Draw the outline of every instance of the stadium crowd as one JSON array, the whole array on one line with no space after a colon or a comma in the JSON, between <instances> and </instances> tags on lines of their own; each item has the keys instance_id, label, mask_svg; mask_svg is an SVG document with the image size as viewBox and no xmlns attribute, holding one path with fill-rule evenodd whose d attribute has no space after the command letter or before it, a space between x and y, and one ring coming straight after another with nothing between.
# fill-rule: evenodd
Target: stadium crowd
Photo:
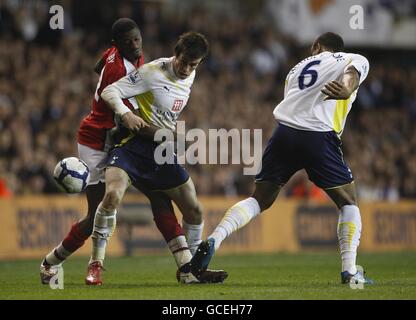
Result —
<instances>
[{"instance_id":1,"label":"stadium crowd","mask_svg":"<svg viewBox=\"0 0 416 320\"><path fill-rule=\"evenodd\" d=\"M100 54L110 42L109 33L112 22L121 16L133 17L142 30L145 61L173 54L169 50L179 34L187 30L198 30L206 35L211 45L210 56L199 69L189 104L179 120L186 120L186 128L212 128L263 129L263 147L275 126L271 111L283 96L284 78L290 68L308 54L307 49L298 46L294 40L271 28L261 12L235 16L218 13L214 15L202 7L195 7L188 15L179 15L162 10L159 2L132 3L122 2L109 10L105 0L99 10L91 11L94 1L83 2L83 10L80 10L79 1L63 2L65 9L65 28L61 30L50 30L48 13L42 5L10 5L13 1L0 3L0 191L4 195L19 194L53 193L58 192L50 175L59 159L77 154L76 135L80 119L89 112L98 77L92 70ZM361 88L342 137L345 156L356 178L361 199L395 201L400 198L416 198L416 132L413 128L416 117L416 67L390 64L383 62L383 52L376 52L369 58L371 67L369 76ZM187 166L195 182L198 193L205 195L224 195L249 194L253 185L253 177L242 175L242 165L201 165ZM312 193L298 191L299 184L308 184L301 173L285 187L286 195L306 197Z\"/></svg>"}]
</instances>

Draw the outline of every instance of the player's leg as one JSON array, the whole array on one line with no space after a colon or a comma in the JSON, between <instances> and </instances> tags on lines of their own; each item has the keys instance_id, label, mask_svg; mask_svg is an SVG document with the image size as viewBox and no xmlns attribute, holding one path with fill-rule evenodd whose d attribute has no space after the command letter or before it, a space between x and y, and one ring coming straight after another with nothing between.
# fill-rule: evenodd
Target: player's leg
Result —
<instances>
[{"instance_id":1,"label":"player's leg","mask_svg":"<svg viewBox=\"0 0 416 320\"><path fill-rule=\"evenodd\" d=\"M198 201L194 184L190 177L186 182L177 187L163 191L168 197L174 201L183 215L183 219L182 223L184 232L192 255L201 242L203 229L202 207L199 201Z\"/></svg>"},{"instance_id":2,"label":"player's leg","mask_svg":"<svg viewBox=\"0 0 416 320\"><path fill-rule=\"evenodd\" d=\"M98 206L96 211L92 236L93 244L93 248L90 263L98 261L102 266L105 256L105 251L108 240L112 235L116 226L116 210L123 198L124 194L130 183L129 175L124 170L117 167L110 167L106 169L105 178L106 184L105 193L103 199Z\"/></svg>"},{"instance_id":3,"label":"player's leg","mask_svg":"<svg viewBox=\"0 0 416 320\"><path fill-rule=\"evenodd\" d=\"M50 279L59 268L64 261L84 244L86 239L90 236L92 232L95 212L99 203L102 199L105 191L105 186L102 182L104 179L103 167L107 159L107 153L78 144L79 158L86 162L90 170L90 182L86 190L88 209L86 216L73 224L70 230L61 243L48 253L45 257L41 265L40 271L42 284L48 284Z\"/></svg>"},{"instance_id":4,"label":"player's leg","mask_svg":"<svg viewBox=\"0 0 416 320\"><path fill-rule=\"evenodd\" d=\"M256 182L254 194L253 192L252 196L237 203L227 210L221 221L212 233L207 239L213 238L215 241L214 249L218 250L223 240L228 237L234 232L240 229L250 222L254 218L273 204L281 189L281 185L274 182L266 181Z\"/></svg>"},{"instance_id":5,"label":"player's leg","mask_svg":"<svg viewBox=\"0 0 416 320\"><path fill-rule=\"evenodd\" d=\"M362 269L358 270L356 265L357 251L360 241L362 226L360 211L357 204L356 187L354 181L349 184L343 185L339 187L324 189L340 210L337 229L337 234L339 242L342 264L341 280L343 284L352 282L356 284L360 283L371 284L374 282L366 277Z\"/></svg>"},{"instance_id":6,"label":"player's leg","mask_svg":"<svg viewBox=\"0 0 416 320\"><path fill-rule=\"evenodd\" d=\"M206 270L214 254L219 248L222 242L232 234L246 225L263 211L268 209L272 205L280 191L281 185L275 182L263 181L260 183L256 183L255 191L252 196L237 203L227 210L223 218L211 234L207 237L207 241L203 241L198 248L191 262L191 268L194 273L197 274Z\"/></svg>"},{"instance_id":7,"label":"player's leg","mask_svg":"<svg viewBox=\"0 0 416 320\"><path fill-rule=\"evenodd\" d=\"M223 282L229 274L222 270L208 270L197 279L191 272L190 267L190 263L192 256L188 243L182 228L178 222L174 212L171 199L168 196L161 192L144 192L149 199L151 204L155 222L158 228L164 237L172 254L173 255L178 268L176 275L177 281L185 284L194 283L198 283L202 282L207 283L216 283Z\"/></svg>"},{"instance_id":8,"label":"player's leg","mask_svg":"<svg viewBox=\"0 0 416 320\"><path fill-rule=\"evenodd\" d=\"M150 201L155 223L158 229L163 236L173 256L178 267L179 268L186 263L189 262L192 256L182 228L179 223L175 215L171 199L161 192L151 192L147 194Z\"/></svg>"},{"instance_id":9,"label":"player's leg","mask_svg":"<svg viewBox=\"0 0 416 320\"><path fill-rule=\"evenodd\" d=\"M223 218L211 235L209 235L207 241L202 242L193 258L191 262L192 267L195 273L203 272L208 265L215 251L218 250L224 239L228 237L234 232L242 228L263 211L269 208L273 203L278 195L281 188L301 166L293 156L296 152L296 145L293 140L293 129L283 126L279 126L275 131L266 148L262 160L262 168L260 172L256 177L256 185L255 190L252 196L239 202L227 210Z\"/></svg>"},{"instance_id":10,"label":"player's leg","mask_svg":"<svg viewBox=\"0 0 416 320\"><path fill-rule=\"evenodd\" d=\"M89 236L92 234L93 228L94 223L95 213L99 204L102 200L104 196L105 192L105 185L103 182L99 182L93 185L89 185L86 189L86 193L88 206L88 212L86 217L78 222L78 227L80 231L84 234Z\"/></svg>"},{"instance_id":11,"label":"player's leg","mask_svg":"<svg viewBox=\"0 0 416 320\"><path fill-rule=\"evenodd\" d=\"M167 166L162 166L150 180L145 180L140 178L136 179L134 186L145 194L149 198L156 225L164 237L173 256L178 267L176 275L178 281L182 283L214 283L223 282L228 275L224 270L208 270L198 278L190 271L190 261L192 257L187 240L181 227L176 218L171 198L161 191L151 191L152 187L150 185L158 189L164 189L169 190L171 194L175 193L172 189L172 185L183 185L189 178L188 173L180 166L171 165ZM185 213L190 213L187 207L181 206ZM162 176L158 176L159 171L163 171ZM199 241L201 236L197 235Z\"/></svg>"},{"instance_id":12,"label":"player's leg","mask_svg":"<svg viewBox=\"0 0 416 320\"><path fill-rule=\"evenodd\" d=\"M87 214L84 218L73 224L70 231L59 245L50 252L45 258L44 264L56 265L62 263L71 255L82 246L91 234L93 229L94 218L95 212L104 195L105 185L100 182L98 184L90 185L86 188L86 192L88 205L88 210Z\"/></svg>"},{"instance_id":13,"label":"player's leg","mask_svg":"<svg viewBox=\"0 0 416 320\"><path fill-rule=\"evenodd\" d=\"M315 133L310 139L309 143L305 145L305 152L308 156L306 160L307 164L306 169L311 180L318 186L324 190L337 206L339 210L339 217L337 231L340 249L342 264L342 272L341 274L342 282L349 282L354 274L364 282L369 283L362 274L357 273L356 263L357 251L359 245L362 225L360 211L357 205L356 187L350 170L344 160L341 148L341 142L334 132L323 133Z\"/></svg>"},{"instance_id":14,"label":"player's leg","mask_svg":"<svg viewBox=\"0 0 416 320\"><path fill-rule=\"evenodd\" d=\"M88 186L86 189L86 193L88 208L87 216L78 222L77 227L81 233L88 237L92 234L95 215L96 210L99 204L102 200L105 192L105 168L108 157L108 153L100 150L96 150L86 146L79 144L78 145L79 158L85 162L90 170L90 181Z\"/></svg>"},{"instance_id":15,"label":"player's leg","mask_svg":"<svg viewBox=\"0 0 416 320\"><path fill-rule=\"evenodd\" d=\"M181 239L181 241L187 241L191 249L191 246L195 252L201 242L203 228L202 209L200 204L197 198L195 188L191 178L189 178L186 182L175 188L162 191L174 201L183 215L183 222L186 226L186 239ZM202 271L195 274L191 268L191 261L192 255L186 254L183 258L184 264L178 269L177 280L183 283L193 283L197 282L206 283L221 283L228 277L228 273L223 270L210 270L206 268Z\"/></svg>"},{"instance_id":16,"label":"player's leg","mask_svg":"<svg viewBox=\"0 0 416 320\"><path fill-rule=\"evenodd\" d=\"M92 250L90 259L87 270L87 275L85 281L86 285L102 285L101 273L105 257L106 249L109 240L114 232L116 225L116 210L121 202L125 192L130 183L129 177L125 171L116 167L110 167L106 169L105 178L106 183L105 194L103 199L98 206L95 215L92 237Z\"/></svg>"},{"instance_id":17,"label":"player's leg","mask_svg":"<svg viewBox=\"0 0 416 320\"><path fill-rule=\"evenodd\" d=\"M352 182L338 187L328 188L324 189L324 190L337 206L339 210L340 209L345 206L348 205L353 205L357 206L357 196L355 183L354 181Z\"/></svg>"},{"instance_id":18,"label":"player's leg","mask_svg":"<svg viewBox=\"0 0 416 320\"><path fill-rule=\"evenodd\" d=\"M104 184L100 183L96 185L90 185L86 188L86 192L88 205L88 211L86 216L73 224L70 230L61 243L50 252L46 256L43 264L56 265L62 263L72 254L84 244L86 239L91 235L92 231L95 211L97 208L98 204L101 200L104 193Z\"/></svg>"},{"instance_id":19,"label":"player's leg","mask_svg":"<svg viewBox=\"0 0 416 320\"><path fill-rule=\"evenodd\" d=\"M263 154L261 171L256 176L256 184L254 193L251 197L239 202L226 211L225 215L215 230L208 238L213 238L215 241L215 250L218 249L222 241L232 233L246 225L252 219L272 205L276 198L281 188L300 167L296 158L296 144L294 140L296 133L294 129L281 125L279 125L275 130Z\"/></svg>"},{"instance_id":20,"label":"player's leg","mask_svg":"<svg viewBox=\"0 0 416 320\"><path fill-rule=\"evenodd\" d=\"M339 242L342 264L342 272L341 276L343 282L349 282L351 277L348 276L357 274L356 260L357 256L357 250L359 245L361 233L362 225L360 211L357 202L355 182L338 187L325 189L326 192L336 205L340 211L339 216L337 230L337 234Z\"/></svg>"},{"instance_id":21,"label":"player's leg","mask_svg":"<svg viewBox=\"0 0 416 320\"><path fill-rule=\"evenodd\" d=\"M109 240L113 233L116 226L116 218L117 208L120 204L131 181L135 182L138 176L137 163L134 152L136 150L141 153L139 146L133 143L120 147L114 148L109 154L106 165L105 178L106 187L104 196L96 211L92 236L92 251L88 268L86 280L86 284L91 285L102 285L101 274L107 245Z\"/></svg>"},{"instance_id":22,"label":"player's leg","mask_svg":"<svg viewBox=\"0 0 416 320\"><path fill-rule=\"evenodd\" d=\"M190 261L192 255L189 249L183 230L178 221L175 215L171 199L168 196L161 192L156 192L150 191L139 185L134 186L139 190L149 199L155 223L168 245L169 249L174 257L176 263L179 268Z\"/></svg>"}]
</instances>

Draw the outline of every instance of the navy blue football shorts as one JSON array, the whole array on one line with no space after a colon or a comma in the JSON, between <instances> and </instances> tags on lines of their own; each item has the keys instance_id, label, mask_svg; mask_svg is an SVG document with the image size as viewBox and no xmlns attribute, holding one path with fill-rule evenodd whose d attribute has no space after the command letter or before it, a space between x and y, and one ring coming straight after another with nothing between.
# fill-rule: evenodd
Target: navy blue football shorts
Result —
<instances>
[{"instance_id":1,"label":"navy blue football shorts","mask_svg":"<svg viewBox=\"0 0 416 320\"><path fill-rule=\"evenodd\" d=\"M154 158L154 152L158 145L157 143L149 139L136 135L123 145L116 147L110 151L107 166L119 167L127 173L131 181L132 185L142 187L152 191L172 189L183 184L188 181L189 176L184 167L177 163L176 154L174 157L174 163L170 164L158 164Z\"/></svg>"},{"instance_id":2,"label":"navy blue football shorts","mask_svg":"<svg viewBox=\"0 0 416 320\"><path fill-rule=\"evenodd\" d=\"M308 175L309 179L322 189L328 189L344 185L353 182L353 177L350 169L344 161L341 149L341 141L334 131L324 132L306 131L296 129L280 124L276 128L263 154L261 171L256 176L256 183L264 181L273 182L279 185L285 185L291 176L299 170L305 169Z\"/></svg>"}]
</instances>

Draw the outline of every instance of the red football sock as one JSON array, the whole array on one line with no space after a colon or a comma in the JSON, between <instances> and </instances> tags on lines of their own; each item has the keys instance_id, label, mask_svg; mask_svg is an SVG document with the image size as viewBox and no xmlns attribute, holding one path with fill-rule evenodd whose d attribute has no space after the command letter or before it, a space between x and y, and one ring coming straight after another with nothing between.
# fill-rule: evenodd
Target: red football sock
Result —
<instances>
[{"instance_id":1,"label":"red football sock","mask_svg":"<svg viewBox=\"0 0 416 320\"><path fill-rule=\"evenodd\" d=\"M165 210L163 211L154 212L154 220L157 227L165 239L167 243L171 240L181 235L184 235L182 228L179 223L173 211L167 211Z\"/></svg>"},{"instance_id":2,"label":"red football sock","mask_svg":"<svg viewBox=\"0 0 416 320\"><path fill-rule=\"evenodd\" d=\"M80 230L78 226L78 223L74 223L70 231L63 241L62 244L64 248L68 251L72 253L74 252L81 247L82 247L85 242L86 239L88 239L89 235L84 235Z\"/></svg>"}]
</instances>

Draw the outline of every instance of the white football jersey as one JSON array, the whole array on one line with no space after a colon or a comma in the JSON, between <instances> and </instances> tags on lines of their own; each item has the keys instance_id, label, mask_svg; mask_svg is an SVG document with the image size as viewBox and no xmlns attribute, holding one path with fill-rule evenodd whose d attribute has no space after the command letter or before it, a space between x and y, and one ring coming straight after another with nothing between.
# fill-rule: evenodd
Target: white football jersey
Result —
<instances>
[{"instance_id":1,"label":"white football jersey","mask_svg":"<svg viewBox=\"0 0 416 320\"><path fill-rule=\"evenodd\" d=\"M185 79L180 79L175 76L173 69L173 57L169 58L161 58L143 65L134 72L120 79L109 86L118 91L121 98L129 98L134 97L138 104L139 108L140 116L148 123L161 128L166 128L174 131L176 126L176 121L188 101L191 89L195 76L195 71L192 72L190 76Z\"/></svg>"},{"instance_id":2,"label":"white football jersey","mask_svg":"<svg viewBox=\"0 0 416 320\"><path fill-rule=\"evenodd\" d=\"M339 52L334 53L326 51L317 55L306 58L295 66L288 74L285 83L284 98L276 107L273 113L276 119L283 124L300 130L319 131L334 131L341 136L345 124L346 118L356 97L358 89L352 93L349 99L345 100L330 100L324 101L326 95L321 92L325 83L335 80L341 80L345 70L350 66L354 66L360 74L360 85L368 75L369 67L369 63L367 59L361 55L349 53Z\"/></svg>"}]
</instances>

